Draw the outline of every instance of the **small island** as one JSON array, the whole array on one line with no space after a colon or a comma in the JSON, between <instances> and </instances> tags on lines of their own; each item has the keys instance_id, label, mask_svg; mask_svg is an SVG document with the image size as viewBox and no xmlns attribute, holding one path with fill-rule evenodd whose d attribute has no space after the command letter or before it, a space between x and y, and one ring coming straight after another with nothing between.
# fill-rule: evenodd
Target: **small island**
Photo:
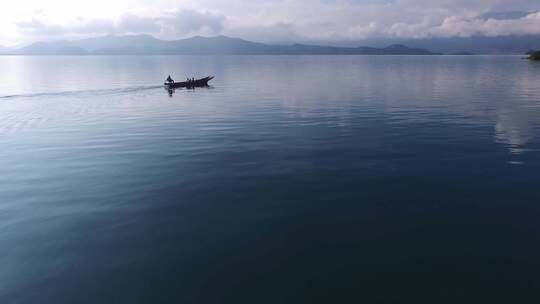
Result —
<instances>
[{"instance_id":1,"label":"small island","mask_svg":"<svg viewBox=\"0 0 540 304\"><path fill-rule=\"evenodd\" d=\"M529 60L540 61L540 51L532 51L528 53L529 57L528 58Z\"/></svg>"}]
</instances>

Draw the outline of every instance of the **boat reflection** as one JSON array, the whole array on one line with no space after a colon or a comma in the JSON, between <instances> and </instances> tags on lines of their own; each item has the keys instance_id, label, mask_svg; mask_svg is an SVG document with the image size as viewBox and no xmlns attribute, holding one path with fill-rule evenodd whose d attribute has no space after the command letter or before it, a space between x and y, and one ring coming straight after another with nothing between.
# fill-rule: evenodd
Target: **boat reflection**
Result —
<instances>
[{"instance_id":1,"label":"boat reflection","mask_svg":"<svg viewBox=\"0 0 540 304\"><path fill-rule=\"evenodd\" d=\"M202 88L209 89L214 87L209 85L208 86L200 87L194 87L176 88L167 87L167 86L164 88L167 92L169 96L169 97L173 97L177 90L193 90Z\"/></svg>"}]
</instances>

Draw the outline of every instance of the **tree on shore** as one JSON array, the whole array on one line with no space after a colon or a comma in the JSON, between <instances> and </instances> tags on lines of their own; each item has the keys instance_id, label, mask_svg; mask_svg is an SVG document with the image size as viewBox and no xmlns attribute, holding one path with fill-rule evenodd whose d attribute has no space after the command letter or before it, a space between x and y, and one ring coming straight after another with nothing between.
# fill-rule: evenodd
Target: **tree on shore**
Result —
<instances>
[{"instance_id":1,"label":"tree on shore","mask_svg":"<svg viewBox=\"0 0 540 304\"><path fill-rule=\"evenodd\" d=\"M540 51L530 51L532 52L528 52L529 56L530 61L531 60L540 61Z\"/></svg>"}]
</instances>

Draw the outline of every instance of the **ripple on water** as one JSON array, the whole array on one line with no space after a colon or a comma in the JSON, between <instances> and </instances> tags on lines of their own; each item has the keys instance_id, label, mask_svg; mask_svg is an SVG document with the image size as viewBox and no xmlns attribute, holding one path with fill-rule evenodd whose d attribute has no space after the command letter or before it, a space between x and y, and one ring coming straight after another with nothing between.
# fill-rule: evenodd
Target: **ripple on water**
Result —
<instances>
[{"instance_id":1,"label":"ripple on water","mask_svg":"<svg viewBox=\"0 0 540 304\"><path fill-rule=\"evenodd\" d=\"M311 295L356 295L359 287L350 282L362 282L365 298L379 299L391 289L402 295L423 285L423 292L435 296L448 293L448 286L464 286L464 293L485 291L466 289L483 281L490 290L509 290L514 296L534 285L537 260L538 184L540 119L538 69L514 57L450 56L414 57L330 56L192 56L88 57L81 58L0 58L0 67L11 59L21 72L0 74L3 90L0 107L0 302L34 303L46 300L56 303L107 302L112 294L119 302L134 303L152 294L152 301L214 303L216 298L236 300L235 294L264 296L273 303L290 297L302 302ZM171 97L161 86L148 86L172 72L216 74L212 89L177 90ZM24 87L21 80L36 84L33 88ZM310 282L310 287L298 286L298 282ZM464 285L455 284L457 274Z\"/></svg>"}]
</instances>

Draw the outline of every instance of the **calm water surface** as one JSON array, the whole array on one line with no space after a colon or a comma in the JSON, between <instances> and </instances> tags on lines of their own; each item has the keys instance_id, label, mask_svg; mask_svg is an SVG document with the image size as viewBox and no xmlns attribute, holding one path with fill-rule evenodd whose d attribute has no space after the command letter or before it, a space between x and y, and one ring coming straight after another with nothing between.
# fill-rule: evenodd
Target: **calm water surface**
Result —
<instances>
[{"instance_id":1,"label":"calm water surface","mask_svg":"<svg viewBox=\"0 0 540 304\"><path fill-rule=\"evenodd\" d=\"M499 301L529 303L540 289L540 65L513 57L407 57L334 56L128 57L0 57L0 303L341 303L468 302ZM159 85L168 74L180 80L188 76L216 75L209 89L178 90L171 96Z\"/></svg>"}]
</instances>

